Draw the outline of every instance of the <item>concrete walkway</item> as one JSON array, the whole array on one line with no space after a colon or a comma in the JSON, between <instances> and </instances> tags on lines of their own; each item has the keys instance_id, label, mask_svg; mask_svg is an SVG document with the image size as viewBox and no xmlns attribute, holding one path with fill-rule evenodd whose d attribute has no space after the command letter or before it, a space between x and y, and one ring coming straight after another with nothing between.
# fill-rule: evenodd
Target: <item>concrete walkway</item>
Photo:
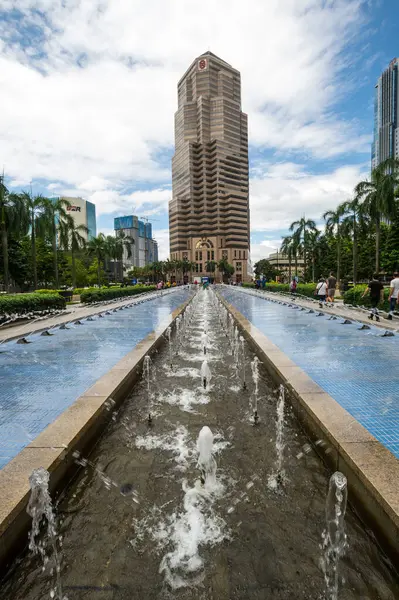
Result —
<instances>
[{"instance_id":1,"label":"concrete walkway","mask_svg":"<svg viewBox=\"0 0 399 600\"><path fill-rule=\"evenodd\" d=\"M368 320L369 311L356 307L352 308L340 301L336 301L333 306L324 306L320 309L318 300L295 295L283 294L275 292L249 290L260 296L264 295L269 298L274 299L278 298L285 302L318 311L323 313L353 320L369 325L372 323L374 326L393 331L399 333L399 319L394 316L392 322L386 319L387 313L380 311L380 322L372 321Z\"/></svg>"},{"instance_id":2,"label":"concrete walkway","mask_svg":"<svg viewBox=\"0 0 399 600\"><path fill-rule=\"evenodd\" d=\"M87 305L81 304L70 307L63 313L54 317L42 318L42 317L23 324L3 329L0 328L0 344L9 341L24 337L33 333L42 331L77 320L86 318L92 315L96 315L119 307L138 302L144 299L155 298L161 293L157 291L152 291L136 296L131 296L117 301L92 305ZM162 291L163 295L181 289L177 287L170 290Z\"/></svg>"}]
</instances>

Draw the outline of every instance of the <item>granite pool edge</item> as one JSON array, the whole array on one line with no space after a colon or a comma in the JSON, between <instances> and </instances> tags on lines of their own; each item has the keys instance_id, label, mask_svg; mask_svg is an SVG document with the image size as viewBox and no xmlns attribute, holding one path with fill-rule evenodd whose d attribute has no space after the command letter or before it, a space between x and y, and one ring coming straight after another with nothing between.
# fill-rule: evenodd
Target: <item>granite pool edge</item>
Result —
<instances>
[{"instance_id":1,"label":"granite pool edge","mask_svg":"<svg viewBox=\"0 0 399 600\"><path fill-rule=\"evenodd\" d=\"M350 498L355 498L355 505L363 519L372 528L381 544L394 561L399 565L399 460L353 417L258 329L237 309L218 294L221 301L234 318L241 331L271 375L279 383L283 383L289 393L293 408L300 421L313 439L326 441L327 454L322 449L319 453L332 469L342 471L348 480Z\"/></svg>"},{"instance_id":2,"label":"granite pool edge","mask_svg":"<svg viewBox=\"0 0 399 600\"><path fill-rule=\"evenodd\" d=\"M153 353L164 341L164 334L191 301L191 297L170 314L114 366L81 395L54 421L49 425L28 445L0 470L0 574L5 572L16 554L26 544L30 521L26 511L30 491L28 478L34 468L44 467L50 474L50 489L52 494L62 491L75 471L79 469L72 456L73 451L87 452L95 445L96 441L110 419L112 412L109 408L109 398L115 402L114 409L122 404L135 382L141 377L142 365L145 355Z\"/></svg>"}]
</instances>

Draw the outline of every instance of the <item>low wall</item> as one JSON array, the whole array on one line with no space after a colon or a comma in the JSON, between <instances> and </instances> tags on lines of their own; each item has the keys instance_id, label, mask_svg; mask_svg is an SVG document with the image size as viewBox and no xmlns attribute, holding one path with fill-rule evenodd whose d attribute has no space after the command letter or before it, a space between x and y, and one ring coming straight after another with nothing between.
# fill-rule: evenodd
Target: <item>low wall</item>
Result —
<instances>
[{"instance_id":1,"label":"low wall","mask_svg":"<svg viewBox=\"0 0 399 600\"><path fill-rule=\"evenodd\" d=\"M289 394L294 411L313 441L320 439L327 442L328 454L318 451L323 460L334 470L338 470L344 473L348 481L349 497L355 509L372 528L381 544L392 558L395 565L399 564L399 462L395 456L325 391L234 307L219 294L219 298L232 315L243 335L261 360L273 378L279 383L283 383Z\"/></svg>"},{"instance_id":2,"label":"low wall","mask_svg":"<svg viewBox=\"0 0 399 600\"><path fill-rule=\"evenodd\" d=\"M86 455L94 445L111 416L107 401L112 398L115 403L115 408L122 404L134 384L142 376L142 366L145 355L150 354L162 344L166 330L184 310L190 299L164 319L158 328L140 342L108 372L97 381L52 423L0 471L0 571L5 572L16 555L26 544L31 519L26 512L30 491L28 478L33 470L42 466L50 472L50 489L53 497L65 488L70 478L79 469L72 456L73 451L79 451Z\"/></svg>"}]
</instances>

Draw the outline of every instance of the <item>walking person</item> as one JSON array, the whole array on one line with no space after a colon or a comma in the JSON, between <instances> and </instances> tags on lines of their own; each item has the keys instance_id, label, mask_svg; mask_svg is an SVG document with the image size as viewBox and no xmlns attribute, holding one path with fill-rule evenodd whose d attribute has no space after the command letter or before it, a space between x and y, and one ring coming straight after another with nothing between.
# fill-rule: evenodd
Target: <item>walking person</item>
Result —
<instances>
[{"instance_id":1,"label":"walking person","mask_svg":"<svg viewBox=\"0 0 399 600\"><path fill-rule=\"evenodd\" d=\"M390 307L388 316L388 320L392 320L395 307L398 302L399 286L399 273L395 271L393 280L390 283L390 288L389 297Z\"/></svg>"},{"instance_id":2,"label":"walking person","mask_svg":"<svg viewBox=\"0 0 399 600\"><path fill-rule=\"evenodd\" d=\"M295 277L293 277L291 282L290 285L289 289L291 294L295 294L296 292L297 286L297 282Z\"/></svg>"},{"instance_id":3,"label":"walking person","mask_svg":"<svg viewBox=\"0 0 399 600\"><path fill-rule=\"evenodd\" d=\"M333 303L334 301L335 292L336 290L337 280L332 272L331 272L329 278L328 276L327 282L328 294L327 301Z\"/></svg>"},{"instance_id":4,"label":"walking person","mask_svg":"<svg viewBox=\"0 0 399 600\"><path fill-rule=\"evenodd\" d=\"M327 287L327 283L324 277L320 277L319 281L316 287L316 292L315 292L318 298L320 307L321 309L326 301Z\"/></svg>"},{"instance_id":5,"label":"walking person","mask_svg":"<svg viewBox=\"0 0 399 600\"><path fill-rule=\"evenodd\" d=\"M378 323L380 320L378 308L378 304L383 301L383 292L384 288L382 284L379 279L378 274L374 274L362 296L362 298L369 294L370 298L371 305L370 314L368 318L373 321L374 315Z\"/></svg>"}]
</instances>

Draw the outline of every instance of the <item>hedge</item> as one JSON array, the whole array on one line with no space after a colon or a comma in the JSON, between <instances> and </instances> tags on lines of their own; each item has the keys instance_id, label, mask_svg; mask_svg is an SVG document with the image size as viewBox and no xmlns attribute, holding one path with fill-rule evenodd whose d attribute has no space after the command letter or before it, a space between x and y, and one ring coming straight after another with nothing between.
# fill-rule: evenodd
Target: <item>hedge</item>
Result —
<instances>
[{"instance_id":1,"label":"hedge","mask_svg":"<svg viewBox=\"0 0 399 600\"><path fill-rule=\"evenodd\" d=\"M65 309L66 304L65 299L56 293L45 293L8 294L0 296L0 315L16 313L21 314L28 312L42 311L48 309Z\"/></svg>"},{"instance_id":2,"label":"hedge","mask_svg":"<svg viewBox=\"0 0 399 600\"><path fill-rule=\"evenodd\" d=\"M137 285L117 289L113 288L102 289L96 288L83 291L80 295L81 302L85 303L89 303L120 298L128 296L132 296L146 292L152 291L156 290L156 286L151 286Z\"/></svg>"},{"instance_id":3,"label":"hedge","mask_svg":"<svg viewBox=\"0 0 399 600\"><path fill-rule=\"evenodd\" d=\"M353 305L354 306L371 306L369 293L363 298L361 297L367 287L367 284L358 284L343 294L344 303ZM389 287L384 289L384 301L378 305L380 309L388 311L389 309L389 304L388 300L389 294Z\"/></svg>"}]
</instances>

